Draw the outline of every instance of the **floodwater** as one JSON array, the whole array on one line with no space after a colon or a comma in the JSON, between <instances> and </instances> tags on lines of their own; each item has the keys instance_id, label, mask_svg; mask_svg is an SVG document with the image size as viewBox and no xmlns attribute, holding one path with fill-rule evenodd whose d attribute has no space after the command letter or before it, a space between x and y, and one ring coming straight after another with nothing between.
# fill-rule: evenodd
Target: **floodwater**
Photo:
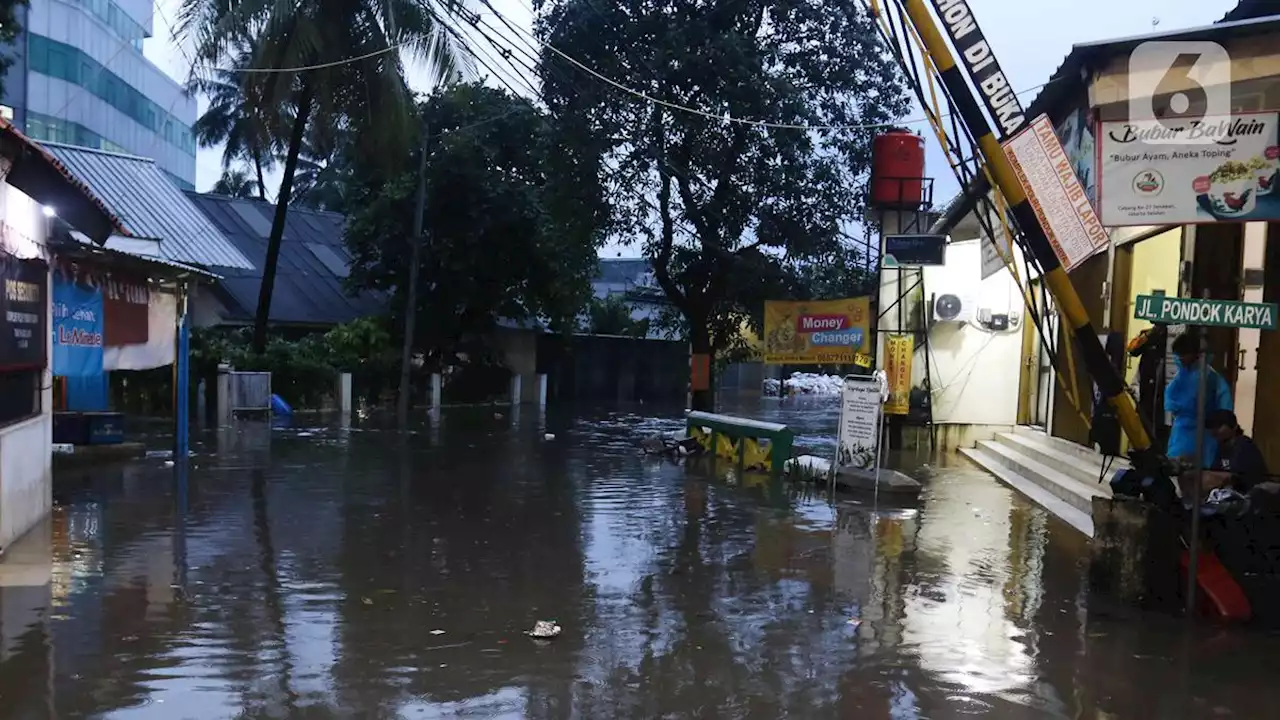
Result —
<instances>
[{"instance_id":1,"label":"floodwater","mask_svg":"<svg viewBox=\"0 0 1280 720\"><path fill-rule=\"evenodd\" d=\"M919 508L874 507L871 498L837 497L738 476L729 467L689 468L637 454L637 438L680 427L678 412L639 408L543 418L529 411L457 410L408 439L370 427L223 431L202 435L186 477L156 457L119 467L58 472L55 514L0 562L0 718L852 718L1274 718L1279 639L1252 631L1188 627L1176 618L1105 615L1090 607L1084 585L1085 539L959 459L893 458L928 480ZM837 414L831 401L741 402L740 411L797 425L802 447L827 454ZM555 620L564 630L553 642L536 642L523 634L539 620Z\"/></svg>"}]
</instances>

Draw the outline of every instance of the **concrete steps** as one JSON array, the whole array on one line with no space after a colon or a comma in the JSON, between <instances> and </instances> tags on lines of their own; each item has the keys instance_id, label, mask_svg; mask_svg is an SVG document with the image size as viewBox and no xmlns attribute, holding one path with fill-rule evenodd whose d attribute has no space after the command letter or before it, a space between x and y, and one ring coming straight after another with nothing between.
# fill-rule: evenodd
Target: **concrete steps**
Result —
<instances>
[{"instance_id":1,"label":"concrete steps","mask_svg":"<svg viewBox=\"0 0 1280 720\"><path fill-rule=\"evenodd\" d=\"M1093 534L1092 503L1093 497L1110 497L1109 481L1116 470L1127 468L1128 464L1122 459L1113 459L1105 474L1103 457L1092 450L1061 439L1051 437L1036 429L1019 427L1012 432L999 434L993 441L980 441L974 449L962 449L962 454L1032 500L1089 536Z\"/></svg>"}]
</instances>

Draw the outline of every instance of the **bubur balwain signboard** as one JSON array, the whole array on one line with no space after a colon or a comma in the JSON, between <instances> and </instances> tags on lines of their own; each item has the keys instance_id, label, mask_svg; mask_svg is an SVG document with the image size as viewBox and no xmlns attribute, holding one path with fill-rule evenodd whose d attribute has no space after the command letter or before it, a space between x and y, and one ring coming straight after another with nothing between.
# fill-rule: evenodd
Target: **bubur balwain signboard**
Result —
<instances>
[{"instance_id":1,"label":"bubur balwain signboard","mask_svg":"<svg viewBox=\"0 0 1280 720\"><path fill-rule=\"evenodd\" d=\"M1274 221L1280 218L1280 194L1273 191L1280 165L1280 119L1273 113L1239 113L1229 116L1209 116L1172 125L1166 120L1102 122L1100 128L1100 178L1099 211L1106 226L1209 223L1232 221Z\"/></svg>"},{"instance_id":2,"label":"bubur balwain signboard","mask_svg":"<svg viewBox=\"0 0 1280 720\"><path fill-rule=\"evenodd\" d=\"M824 301L766 301L764 317L764 362L768 364L855 364L870 368L869 344L870 300L866 297Z\"/></svg>"}]
</instances>

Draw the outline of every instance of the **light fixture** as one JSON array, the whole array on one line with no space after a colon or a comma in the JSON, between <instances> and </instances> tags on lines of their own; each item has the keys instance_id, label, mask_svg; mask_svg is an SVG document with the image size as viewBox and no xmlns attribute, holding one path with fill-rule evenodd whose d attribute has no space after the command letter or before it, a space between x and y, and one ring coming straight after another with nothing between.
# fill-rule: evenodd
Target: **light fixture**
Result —
<instances>
[{"instance_id":1,"label":"light fixture","mask_svg":"<svg viewBox=\"0 0 1280 720\"><path fill-rule=\"evenodd\" d=\"M56 216L56 209L52 206L44 205L42 209L45 217L51 218Z\"/></svg>"}]
</instances>

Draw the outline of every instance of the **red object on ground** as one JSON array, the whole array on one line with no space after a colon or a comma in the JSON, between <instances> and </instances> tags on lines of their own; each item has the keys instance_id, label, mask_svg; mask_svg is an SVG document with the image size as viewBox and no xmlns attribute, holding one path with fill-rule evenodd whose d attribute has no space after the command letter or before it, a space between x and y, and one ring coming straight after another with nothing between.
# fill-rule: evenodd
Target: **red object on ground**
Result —
<instances>
[{"instance_id":1,"label":"red object on ground","mask_svg":"<svg viewBox=\"0 0 1280 720\"><path fill-rule=\"evenodd\" d=\"M925 145L923 137L903 129L893 129L874 138L872 149L872 166L870 190L870 199L872 207L917 207L922 200L925 163Z\"/></svg>"},{"instance_id":2,"label":"red object on ground","mask_svg":"<svg viewBox=\"0 0 1280 720\"><path fill-rule=\"evenodd\" d=\"M1250 620L1252 616L1251 606L1242 589L1214 553L1201 550L1197 572L1197 583L1200 591L1208 602L1203 604L1202 611L1211 616L1226 620L1244 622ZM1189 553L1184 550L1179 558L1184 579L1189 566Z\"/></svg>"}]
</instances>

